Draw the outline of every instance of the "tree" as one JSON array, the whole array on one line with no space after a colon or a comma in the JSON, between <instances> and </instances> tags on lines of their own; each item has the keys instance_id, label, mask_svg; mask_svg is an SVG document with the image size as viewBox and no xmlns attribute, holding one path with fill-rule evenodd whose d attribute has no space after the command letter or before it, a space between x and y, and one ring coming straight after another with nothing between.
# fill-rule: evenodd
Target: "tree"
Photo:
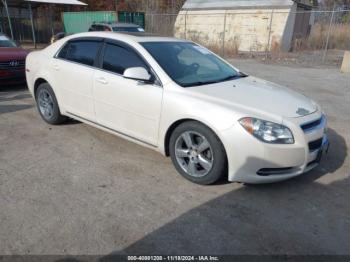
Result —
<instances>
[{"instance_id":1,"label":"tree","mask_svg":"<svg viewBox=\"0 0 350 262\"><path fill-rule=\"evenodd\" d=\"M157 13L175 13L179 12L185 1L186 0L119 0L117 4L117 10L124 11L138 12Z\"/></svg>"},{"instance_id":2,"label":"tree","mask_svg":"<svg viewBox=\"0 0 350 262\"><path fill-rule=\"evenodd\" d=\"M328 9L333 9L333 7L341 7L343 9L349 9L350 7L350 0L320 0L320 6L321 6Z\"/></svg>"},{"instance_id":3,"label":"tree","mask_svg":"<svg viewBox=\"0 0 350 262\"><path fill-rule=\"evenodd\" d=\"M184 4L185 0L81 0L89 5L85 7L74 7L74 11L112 11L116 10L121 11L137 12L156 13L178 13Z\"/></svg>"},{"instance_id":4,"label":"tree","mask_svg":"<svg viewBox=\"0 0 350 262\"><path fill-rule=\"evenodd\" d=\"M115 6L116 1L114 0L85 0L85 1L88 5L87 9L93 11L110 11L115 10Z\"/></svg>"}]
</instances>

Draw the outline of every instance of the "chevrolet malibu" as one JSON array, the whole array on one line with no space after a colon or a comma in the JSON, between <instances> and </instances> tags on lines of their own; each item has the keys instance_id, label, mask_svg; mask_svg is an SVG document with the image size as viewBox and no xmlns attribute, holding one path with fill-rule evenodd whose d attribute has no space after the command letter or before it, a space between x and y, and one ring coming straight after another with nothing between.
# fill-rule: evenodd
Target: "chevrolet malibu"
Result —
<instances>
[{"instance_id":1,"label":"chevrolet malibu","mask_svg":"<svg viewBox=\"0 0 350 262\"><path fill-rule=\"evenodd\" d=\"M26 72L28 87L36 102L38 110L43 120L50 124L60 124L70 117L153 149L171 158L174 165L179 173L190 181L200 184L211 184L223 177L231 181L250 183L263 183L279 181L297 176L317 166L328 147L326 118L318 104L303 95L273 83L245 74L205 48L193 42L172 38L150 36L146 34L130 34L99 32L93 32L73 35L60 40L43 50L30 53L26 60Z\"/></svg>"}]
</instances>

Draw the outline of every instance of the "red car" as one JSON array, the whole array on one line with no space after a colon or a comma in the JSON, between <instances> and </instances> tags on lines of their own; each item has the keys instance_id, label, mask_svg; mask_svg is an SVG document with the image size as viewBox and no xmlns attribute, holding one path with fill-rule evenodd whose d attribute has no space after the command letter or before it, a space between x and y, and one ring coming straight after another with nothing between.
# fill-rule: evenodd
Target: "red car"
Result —
<instances>
[{"instance_id":1,"label":"red car","mask_svg":"<svg viewBox=\"0 0 350 262\"><path fill-rule=\"evenodd\" d=\"M28 53L27 51L20 47L13 41L5 35L0 32L0 87L7 85L16 84L20 84L25 83L25 59Z\"/></svg>"}]
</instances>

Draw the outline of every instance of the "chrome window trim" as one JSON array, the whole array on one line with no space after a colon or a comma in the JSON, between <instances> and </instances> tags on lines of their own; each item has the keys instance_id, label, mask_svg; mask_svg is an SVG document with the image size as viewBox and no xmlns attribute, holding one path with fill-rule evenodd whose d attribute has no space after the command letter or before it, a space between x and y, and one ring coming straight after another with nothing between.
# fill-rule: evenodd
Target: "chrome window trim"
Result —
<instances>
[{"instance_id":1,"label":"chrome window trim","mask_svg":"<svg viewBox=\"0 0 350 262\"><path fill-rule=\"evenodd\" d=\"M93 69L99 70L103 72L108 73L115 75L120 76L124 78L124 76L115 72L110 71L102 68L102 65L99 65L95 66L95 65L91 66L73 61L63 58L57 57L60 52L65 46L71 42L78 41L101 41L102 45L99 50L98 53L97 57L94 63L98 62L103 59L102 54L102 52L104 52L105 45L109 39L110 43L114 42L116 45L118 41L119 42L126 45L134 51L135 51L137 55L141 57L142 59L146 64L154 75L157 81L150 85L162 88L163 88L163 85L160 78L159 77L156 72L143 56L134 48L125 42L118 40L108 38L86 37L79 37L81 38L77 38L71 39L65 42L56 52L53 57L53 58L78 65L87 67ZM140 82L137 80L133 80L138 82Z\"/></svg>"}]
</instances>

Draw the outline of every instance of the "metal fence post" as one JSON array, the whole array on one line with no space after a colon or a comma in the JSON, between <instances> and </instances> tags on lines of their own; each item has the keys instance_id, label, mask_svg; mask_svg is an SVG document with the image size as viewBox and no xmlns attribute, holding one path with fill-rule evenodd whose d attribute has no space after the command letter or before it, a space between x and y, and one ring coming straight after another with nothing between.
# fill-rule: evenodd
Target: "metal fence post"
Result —
<instances>
[{"instance_id":1,"label":"metal fence post","mask_svg":"<svg viewBox=\"0 0 350 262\"><path fill-rule=\"evenodd\" d=\"M154 31L154 15L152 12L151 17L151 22L152 20L151 25L151 32L153 35Z\"/></svg>"},{"instance_id":2,"label":"metal fence post","mask_svg":"<svg viewBox=\"0 0 350 262\"><path fill-rule=\"evenodd\" d=\"M34 45L35 50L37 48L36 41L35 30L33 18L33 14L31 4L32 3L28 1L28 5L30 18L31 22L32 36L32 38Z\"/></svg>"},{"instance_id":3,"label":"metal fence post","mask_svg":"<svg viewBox=\"0 0 350 262\"><path fill-rule=\"evenodd\" d=\"M331 16L329 27L328 29L326 41L325 48L322 60L322 63L324 63L326 59L328 48L330 35L333 21L334 17L335 9L335 4L334 4Z\"/></svg>"},{"instance_id":4,"label":"metal fence post","mask_svg":"<svg viewBox=\"0 0 350 262\"><path fill-rule=\"evenodd\" d=\"M1 14L1 21L0 28L0 32L3 32L4 28L3 30L4 24L4 17L3 12L3 8L2 6L0 10Z\"/></svg>"},{"instance_id":5,"label":"metal fence post","mask_svg":"<svg viewBox=\"0 0 350 262\"><path fill-rule=\"evenodd\" d=\"M54 28L53 13L53 6L51 5L50 4L48 8L49 8L50 23L51 31L51 37L53 37L55 33L54 32Z\"/></svg>"},{"instance_id":6,"label":"metal fence post","mask_svg":"<svg viewBox=\"0 0 350 262\"><path fill-rule=\"evenodd\" d=\"M226 26L226 16L227 14L225 10L224 19L223 31L222 42L222 55L224 58L225 54L225 42Z\"/></svg>"},{"instance_id":7,"label":"metal fence post","mask_svg":"<svg viewBox=\"0 0 350 262\"><path fill-rule=\"evenodd\" d=\"M271 50L270 45L271 39L270 41L271 35L271 30L273 17L274 11L273 9L271 12L270 18L269 29L268 35L267 44L265 52L265 60L269 59L268 58L268 54Z\"/></svg>"},{"instance_id":8,"label":"metal fence post","mask_svg":"<svg viewBox=\"0 0 350 262\"><path fill-rule=\"evenodd\" d=\"M185 14L185 39L187 39L187 12L189 11L186 11Z\"/></svg>"},{"instance_id":9,"label":"metal fence post","mask_svg":"<svg viewBox=\"0 0 350 262\"><path fill-rule=\"evenodd\" d=\"M9 28L10 28L11 38L14 39L14 36L12 26L10 15L7 3L7 0L2 0L4 7L5 5L5 10L7 14L8 18Z\"/></svg>"}]
</instances>

